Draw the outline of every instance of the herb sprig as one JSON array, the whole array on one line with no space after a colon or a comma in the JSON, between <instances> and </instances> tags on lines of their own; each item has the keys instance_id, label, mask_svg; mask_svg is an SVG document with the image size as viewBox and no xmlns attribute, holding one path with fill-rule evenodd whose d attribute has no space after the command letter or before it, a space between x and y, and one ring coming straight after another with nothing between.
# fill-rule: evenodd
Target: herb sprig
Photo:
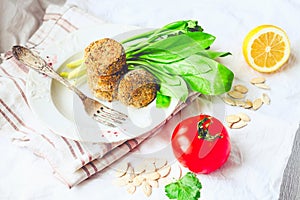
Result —
<instances>
[{"instance_id":1,"label":"herb sprig","mask_svg":"<svg viewBox=\"0 0 300 200\"><path fill-rule=\"evenodd\" d=\"M202 189L202 185L198 178L197 179L196 175L190 172L187 173L187 174L177 181L173 183L171 183L165 186L165 191L166 195L169 199L186 200L198 200L200 197L200 190Z\"/></svg>"}]
</instances>

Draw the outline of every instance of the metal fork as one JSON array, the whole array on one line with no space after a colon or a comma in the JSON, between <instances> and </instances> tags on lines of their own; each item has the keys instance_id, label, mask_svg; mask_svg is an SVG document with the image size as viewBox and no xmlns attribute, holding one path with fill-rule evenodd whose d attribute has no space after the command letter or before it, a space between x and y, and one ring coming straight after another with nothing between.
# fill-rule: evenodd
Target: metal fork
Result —
<instances>
[{"instance_id":1,"label":"metal fork","mask_svg":"<svg viewBox=\"0 0 300 200\"><path fill-rule=\"evenodd\" d=\"M120 112L110 108L106 106L95 100L88 97L82 92L68 81L59 75L54 69L50 67L44 59L27 48L22 46L16 45L12 49L13 56L20 62L33 69L38 72L42 73L58 81L77 94L83 103L86 113L91 117L97 121L108 126L112 127L116 127L120 125L125 122L128 117L126 114Z\"/></svg>"}]
</instances>

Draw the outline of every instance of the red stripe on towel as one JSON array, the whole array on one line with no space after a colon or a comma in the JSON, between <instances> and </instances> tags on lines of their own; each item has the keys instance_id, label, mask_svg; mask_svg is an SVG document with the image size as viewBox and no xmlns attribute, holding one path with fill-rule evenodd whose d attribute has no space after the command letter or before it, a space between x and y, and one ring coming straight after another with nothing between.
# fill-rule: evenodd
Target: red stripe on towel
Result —
<instances>
[{"instance_id":1,"label":"red stripe on towel","mask_svg":"<svg viewBox=\"0 0 300 200\"><path fill-rule=\"evenodd\" d=\"M88 158L88 162L91 162L92 160L92 155L90 155L87 151L86 153L80 143L81 142L75 141L74 141L79 150L82 155L87 154ZM85 163L85 161L82 161L82 165L86 164Z\"/></svg>"},{"instance_id":2,"label":"red stripe on towel","mask_svg":"<svg viewBox=\"0 0 300 200\"><path fill-rule=\"evenodd\" d=\"M21 78L18 77L18 78L15 77L10 74L1 66L0 65L0 69L4 72L3 73L9 77L11 79L19 79L21 82L22 80L22 82L24 85L25 87L26 83L25 80ZM16 64L18 66L15 62L13 63Z\"/></svg>"},{"instance_id":3,"label":"red stripe on towel","mask_svg":"<svg viewBox=\"0 0 300 200\"><path fill-rule=\"evenodd\" d=\"M61 136L61 137L63 140L67 145L69 149L71 154L72 154L73 158L77 159L77 155L76 155L74 150L70 143L69 142L65 137Z\"/></svg>"},{"instance_id":4,"label":"red stripe on towel","mask_svg":"<svg viewBox=\"0 0 300 200\"><path fill-rule=\"evenodd\" d=\"M47 137L43 134L41 136L47 141L55 148L55 144Z\"/></svg>"},{"instance_id":5,"label":"red stripe on towel","mask_svg":"<svg viewBox=\"0 0 300 200\"><path fill-rule=\"evenodd\" d=\"M14 82L14 84L19 91L26 104L29 105L25 94L21 87L20 86L14 78L11 77L7 77Z\"/></svg>"},{"instance_id":6,"label":"red stripe on towel","mask_svg":"<svg viewBox=\"0 0 300 200\"><path fill-rule=\"evenodd\" d=\"M85 153L83 149L78 141L74 141L79 150L82 155L86 154ZM85 160L81 159L82 165L85 165L86 161L85 163Z\"/></svg>"},{"instance_id":7,"label":"red stripe on towel","mask_svg":"<svg viewBox=\"0 0 300 200\"><path fill-rule=\"evenodd\" d=\"M56 21L57 20L60 18L61 18L62 15L58 13L46 13L44 16L43 20L45 21L52 20Z\"/></svg>"},{"instance_id":8,"label":"red stripe on towel","mask_svg":"<svg viewBox=\"0 0 300 200\"><path fill-rule=\"evenodd\" d=\"M87 166L82 166L81 170L82 168L85 173L86 173L87 177L91 177L89 176L91 175L89 171L86 167Z\"/></svg>"},{"instance_id":9,"label":"red stripe on towel","mask_svg":"<svg viewBox=\"0 0 300 200\"><path fill-rule=\"evenodd\" d=\"M127 146L131 152L132 148L129 142L130 141L126 141L124 144L127 145Z\"/></svg>"},{"instance_id":10,"label":"red stripe on towel","mask_svg":"<svg viewBox=\"0 0 300 200\"><path fill-rule=\"evenodd\" d=\"M10 119L0 108L0 112L2 115L11 126L17 131L19 131L19 129Z\"/></svg>"},{"instance_id":11,"label":"red stripe on towel","mask_svg":"<svg viewBox=\"0 0 300 200\"><path fill-rule=\"evenodd\" d=\"M52 20L57 22L55 22L55 23L68 32L71 32L78 29L78 28L71 23L67 20L63 18L61 14L53 13L47 13L44 17L44 21Z\"/></svg>"},{"instance_id":12,"label":"red stripe on towel","mask_svg":"<svg viewBox=\"0 0 300 200\"><path fill-rule=\"evenodd\" d=\"M36 130L28 126L23 122L25 121L22 121L14 111L12 111L10 107L1 99L0 98L0 102L13 117L25 128L26 128L33 132L37 133ZM41 134L42 137L54 147L55 147L54 143L48 138L43 134ZM24 133L27 134L29 134L23 131L19 131Z\"/></svg>"},{"instance_id":13,"label":"red stripe on towel","mask_svg":"<svg viewBox=\"0 0 300 200\"><path fill-rule=\"evenodd\" d=\"M92 162L88 163L91 165L94 170L95 174L96 172L97 174L98 170L94 163Z\"/></svg>"},{"instance_id":14,"label":"red stripe on towel","mask_svg":"<svg viewBox=\"0 0 300 200\"><path fill-rule=\"evenodd\" d=\"M82 155L84 154L84 151L82 147L78 141L74 141L79 150Z\"/></svg>"},{"instance_id":15,"label":"red stripe on towel","mask_svg":"<svg viewBox=\"0 0 300 200\"><path fill-rule=\"evenodd\" d=\"M68 32L72 32L78 29L78 28L68 21L68 20L62 18L58 20L57 23L59 25Z\"/></svg>"},{"instance_id":16,"label":"red stripe on towel","mask_svg":"<svg viewBox=\"0 0 300 200\"><path fill-rule=\"evenodd\" d=\"M21 125L27 128L24 122L13 112L5 102L1 99L0 98L0 102L9 112Z\"/></svg>"}]
</instances>

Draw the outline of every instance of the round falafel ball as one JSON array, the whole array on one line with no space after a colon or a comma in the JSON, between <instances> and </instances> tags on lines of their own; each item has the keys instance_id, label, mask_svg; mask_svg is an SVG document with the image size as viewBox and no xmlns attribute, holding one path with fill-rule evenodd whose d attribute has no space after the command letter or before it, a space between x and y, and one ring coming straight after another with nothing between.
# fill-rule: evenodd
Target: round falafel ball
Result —
<instances>
[{"instance_id":1,"label":"round falafel ball","mask_svg":"<svg viewBox=\"0 0 300 200\"><path fill-rule=\"evenodd\" d=\"M145 107L155 99L158 87L155 77L149 72L145 70L141 69L138 69L127 72L120 81L118 87L118 95L117 97L119 101L126 105L131 106L138 108Z\"/></svg>"}]
</instances>

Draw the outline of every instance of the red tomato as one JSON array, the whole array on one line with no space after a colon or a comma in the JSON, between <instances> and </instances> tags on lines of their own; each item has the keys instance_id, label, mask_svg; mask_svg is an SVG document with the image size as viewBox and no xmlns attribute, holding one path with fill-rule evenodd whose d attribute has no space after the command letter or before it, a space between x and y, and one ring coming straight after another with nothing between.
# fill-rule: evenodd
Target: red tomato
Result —
<instances>
[{"instance_id":1,"label":"red tomato","mask_svg":"<svg viewBox=\"0 0 300 200\"><path fill-rule=\"evenodd\" d=\"M174 154L177 159L182 165L186 167L191 171L196 173L200 173L207 174L221 167L227 160L229 156L230 152L230 140L226 129L219 120L215 118L208 115L199 115L184 120L178 124L174 130L171 143Z\"/></svg>"}]
</instances>

